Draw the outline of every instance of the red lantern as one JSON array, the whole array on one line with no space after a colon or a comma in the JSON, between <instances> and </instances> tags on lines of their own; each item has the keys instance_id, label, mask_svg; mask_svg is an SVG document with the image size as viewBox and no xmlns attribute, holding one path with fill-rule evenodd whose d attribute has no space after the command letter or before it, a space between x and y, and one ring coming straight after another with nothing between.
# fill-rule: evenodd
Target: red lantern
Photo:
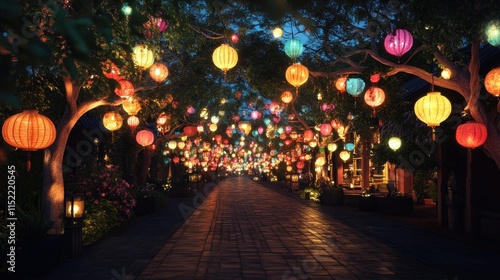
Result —
<instances>
[{"instance_id":1,"label":"red lantern","mask_svg":"<svg viewBox=\"0 0 500 280\"><path fill-rule=\"evenodd\" d=\"M304 141L308 142L312 140L314 137L314 132L311 130L306 130L304 133Z\"/></svg>"},{"instance_id":2,"label":"red lantern","mask_svg":"<svg viewBox=\"0 0 500 280\"><path fill-rule=\"evenodd\" d=\"M242 92L240 91L236 91L235 94L235 98L239 100L242 96Z\"/></svg>"},{"instance_id":3,"label":"red lantern","mask_svg":"<svg viewBox=\"0 0 500 280\"><path fill-rule=\"evenodd\" d=\"M291 145L293 141L290 139L286 139L284 142L285 145L287 146Z\"/></svg>"},{"instance_id":4,"label":"red lantern","mask_svg":"<svg viewBox=\"0 0 500 280\"><path fill-rule=\"evenodd\" d=\"M373 83L378 83L380 79L380 75L381 74L377 73L370 76L370 81Z\"/></svg>"},{"instance_id":5,"label":"red lantern","mask_svg":"<svg viewBox=\"0 0 500 280\"><path fill-rule=\"evenodd\" d=\"M214 139L217 143L220 143L222 139L222 136L218 134L218 135L215 136Z\"/></svg>"},{"instance_id":6,"label":"red lantern","mask_svg":"<svg viewBox=\"0 0 500 280\"><path fill-rule=\"evenodd\" d=\"M177 156L175 156L172 161L176 164L177 163L179 162L180 158Z\"/></svg>"},{"instance_id":7,"label":"red lantern","mask_svg":"<svg viewBox=\"0 0 500 280\"><path fill-rule=\"evenodd\" d=\"M458 125L456 132L456 139L459 144L469 149L473 149L482 145L486 141L487 137L487 129L485 125L480 123L472 122L471 121L464 124Z\"/></svg>"},{"instance_id":8,"label":"red lantern","mask_svg":"<svg viewBox=\"0 0 500 280\"><path fill-rule=\"evenodd\" d=\"M237 43L239 40L239 36L235 33L231 35L231 40L233 43Z\"/></svg>"},{"instance_id":9,"label":"red lantern","mask_svg":"<svg viewBox=\"0 0 500 280\"><path fill-rule=\"evenodd\" d=\"M296 167L299 169L303 169L305 165L304 162L305 161L299 161L296 163Z\"/></svg>"},{"instance_id":10,"label":"red lantern","mask_svg":"<svg viewBox=\"0 0 500 280\"><path fill-rule=\"evenodd\" d=\"M183 131L186 136L191 137L195 136L198 132L197 127L195 126L187 126L183 128Z\"/></svg>"},{"instance_id":11,"label":"red lantern","mask_svg":"<svg viewBox=\"0 0 500 280\"><path fill-rule=\"evenodd\" d=\"M120 74L119 68L113 63L108 61L107 63L103 63L103 74L104 74L106 78L110 79L121 80L122 78Z\"/></svg>"},{"instance_id":12,"label":"red lantern","mask_svg":"<svg viewBox=\"0 0 500 280\"><path fill-rule=\"evenodd\" d=\"M413 38L410 32L406 30L402 29L396 29L391 33L386 36L384 43L385 48L388 53L398 57L398 58L402 56L411 49L413 42Z\"/></svg>"},{"instance_id":13,"label":"red lantern","mask_svg":"<svg viewBox=\"0 0 500 280\"><path fill-rule=\"evenodd\" d=\"M327 123L322 123L320 127L320 131L323 136L329 136L332 132L333 129L332 128L331 124Z\"/></svg>"},{"instance_id":14,"label":"red lantern","mask_svg":"<svg viewBox=\"0 0 500 280\"><path fill-rule=\"evenodd\" d=\"M280 107L281 107L279 103L277 102L271 102L270 107L269 105L269 109L271 113L271 114L275 114L278 112L276 111L280 111Z\"/></svg>"},{"instance_id":15,"label":"red lantern","mask_svg":"<svg viewBox=\"0 0 500 280\"><path fill-rule=\"evenodd\" d=\"M151 131L147 130L142 130L137 133L136 138L137 143L144 147L151 145L154 141L154 135Z\"/></svg>"},{"instance_id":16,"label":"red lantern","mask_svg":"<svg viewBox=\"0 0 500 280\"><path fill-rule=\"evenodd\" d=\"M121 97L122 98L127 98L131 97L134 93L135 90L133 85L130 81L122 79L118 81L119 85L115 89L115 94Z\"/></svg>"},{"instance_id":17,"label":"red lantern","mask_svg":"<svg viewBox=\"0 0 500 280\"><path fill-rule=\"evenodd\" d=\"M340 121L339 121L335 119L333 119L330 123L331 126L333 127L331 128L337 130L341 124Z\"/></svg>"}]
</instances>

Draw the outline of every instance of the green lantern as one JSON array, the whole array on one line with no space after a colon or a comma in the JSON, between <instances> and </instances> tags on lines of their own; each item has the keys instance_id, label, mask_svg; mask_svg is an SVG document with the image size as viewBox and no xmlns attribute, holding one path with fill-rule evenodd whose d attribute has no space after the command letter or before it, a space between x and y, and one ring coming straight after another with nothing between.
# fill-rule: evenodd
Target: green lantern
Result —
<instances>
[{"instance_id":1,"label":"green lantern","mask_svg":"<svg viewBox=\"0 0 500 280\"><path fill-rule=\"evenodd\" d=\"M285 52L290 58L295 59L299 57L303 52L303 45L299 39L296 39L292 38L285 43Z\"/></svg>"}]
</instances>

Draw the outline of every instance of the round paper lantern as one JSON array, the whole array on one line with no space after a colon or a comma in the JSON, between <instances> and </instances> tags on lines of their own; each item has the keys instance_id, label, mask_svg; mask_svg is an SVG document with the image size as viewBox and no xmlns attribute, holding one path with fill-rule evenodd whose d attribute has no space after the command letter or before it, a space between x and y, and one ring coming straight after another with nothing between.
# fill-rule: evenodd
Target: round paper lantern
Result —
<instances>
[{"instance_id":1,"label":"round paper lantern","mask_svg":"<svg viewBox=\"0 0 500 280\"><path fill-rule=\"evenodd\" d=\"M152 79L158 83L163 82L168 76L169 72L167 66L166 66L160 62L157 62L152 65L151 66L149 70L149 74Z\"/></svg>"},{"instance_id":2,"label":"round paper lantern","mask_svg":"<svg viewBox=\"0 0 500 280\"><path fill-rule=\"evenodd\" d=\"M297 88L303 84L307 81L309 76L309 72L307 68L299 63L294 63L294 64L288 67L285 74L286 80L293 86Z\"/></svg>"},{"instance_id":3,"label":"round paper lantern","mask_svg":"<svg viewBox=\"0 0 500 280\"><path fill-rule=\"evenodd\" d=\"M322 123L320 127L320 131L323 136L329 136L332 132L332 127L330 123Z\"/></svg>"},{"instance_id":4,"label":"round paper lantern","mask_svg":"<svg viewBox=\"0 0 500 280\"><path fill-rule=\"evenodd\" d=\"M486 90L491 94L496 97L500 97L500 67L497 67L488 72L485 78L484 82Z\"/></svg>"},{"instance_id":5,"label":"round paper lantern","mask_svg":"<svg viewBox=\"0 0 500 280\"><path fill-rule=\"evenodd\" d=\"M196 135L198 132L197 127L195 126L187 126L183 128L183 130L184 134L188 137L192 137Z\"/></svg>"},{"instance_id":6,"label":"round paper lantern","mask_svg":"<svg viewBox=\"0 0 500 280\"><path fill-rule=\"evenodd\" d=\"M132 96L134 94L135 90L133 85L130 81L122 79L118 81L118 85L115 89L115 94L122 98L128 98Z\"/></svg>"},{"instance_id":7,"label":"round paper lantern","mask_svg":"<svg viewBox=\"0 0 500 280\"><path fill-rule=\"evenodd\" d=\"M259 111L255 110L251 112L250 117L254 120L255 120L259 119L261 114L260 113Z\"/></svg>"},{"instance_id":8,"label":"round paper lantern","mask_svg":"<svg viewBox=\"0 0 500 280\"><path fill-rule=\"evenodd\" d=\"M111 62L106 62L108 63L103 63L103 74L104 74L106 78L110 79L121 80L122 78L120 74L119 68L113 63ZM108 70L107 70L104 68L108 68Z\"/></svg>"},{"instance_id":9,"label":"round paper lantern","mask_svg":"<svg viewBox=\"0 0 500 280\"><path fill-rule=\"evenodd\" d=\"M177 147L181 150L182 150L186 147L186 143L182 141L181 141L177 143Z\"/></svg>"},{"instance_id":10,"label":"round paper lantern","mask_svg":"<svg viewBox=\"0 0 500 280\"><path fill-rule=\"evenodd\" d=\"M301 39L293 38L292 38L285 43L285 47L284 48L285 52L290 58L295 59L299 57L303 52L303 45L300 40Z\"/></svg>"},{"instance_id":11,"label":"round paper lantern","mask_svg":"<svg viewBox=\"0 0 500 280\"><path fill-rule=\"evenodd\" d=\"M469 121L469 122L462 124L457 127L456 134L456 140L460 145L469 149L473 149L482 145L486 141L487 137L487 129L485 125L480 123Z\"/></svg>"},{"instance_id":12,"label":"round paper lantern","mask_svg":"<svg viewBox=\"0 0 500 280\"><path fill-rule=\"evenodd\" d=\"M176 149L177 147L177 142L174 140L172 140L168 142L168 148L172 150Z\"/></svg>"},{"instance_id":13,"label":"round paper lantern","mask_svg":"<svg viewBox=\"0 0 500 280\"><path fill-rule=\"evenodd\" d=\"M218 116L212 116L211 118L211 122L215 124L217 124L219 121L220 120Z\"/></svg>"},{"instance_id":14,"label":"round paper lantern","mask_svg":"<svg viewBox=\"0 0 500 280\"><path fill-rule=\"evenodd\" d=\"M328 151L333 152L337 149L337 144L333 143L329 143L327 146Z\"/></svg>"},{"instance_id":15,"label":"round paper lantern","mask_svg":"<svg viewBox=\"0 0 500 280\"><path fill-rule=\"evenodd\" d=\"M280 38L282 36L283 32L281 28L277 27L275 28L274 28L272 33L274 38Z\"/></svg>"},{"instance_id":16,"label":"round paper lantern","mask_svg":"<svg viewBox=\"0 0 500 280\"><path fill-rule=\"evenodd\" d=\"M12 146L25 151L34 151L48 147L55 141L56 135L56 130L55 126L51 120L45 116L38 114L38 110L26 110L8 118L4 123L2 127L2 135L6 143Z\"/></svg>"},{"instance_id":17,"label":"round paper lantern","mask_svg":"<svg viewBox=\"0 0 500 280\"><path fill-rule=\"evenodd\" d=\"M144 147L151 145L154 141L154 135L151 131L147 130L140 130L136 135L136 139L137 143Z\"/></svg>"},{"instance_id":18,"label":"round paper lantern","mask_svg":"<svg viewBox=\"0 0 500 280\"><path fill-rule=\"evenodd\" d=\"M335 85L337 89L338 90L342 93L344 93L346 90L346 86L347 78L349 77L345 76L341 76L343 77L340 77L336 80Z\"/></svg>"},{"instance_id":19,"label":"round paper lantern","mask_svg":"<svg viewBox=\"0 0 500 280\"><path fill-rule=\"evenodd\" d=\"M323 156L319 156L316 160L315 165L318 166L323 166L325 163L326 162L324 157Z\"/></svg>"},{"instance_id":20,"label":"round paper lantern","mask_svg":"<svg viewBox=\"0 0 500 280\"><path fill-rule=\"evenodd\" d=\"M235 33L233 33L230 38L233 43L237 43L239 40L239 36Z\"/></svg>"},{"instance_id":21,"label":"round paper lantern","mask_svg":"<svg viewBox=\"0 0 500 280\"><path fill-rule=\"evenodd\" d=\"M365 82L360 78L348 78L346 82L346 91L351 95L355 97L359 96L363 91L365 87Z\"/></svg>"},{"instance_id":22,"label":"round paper lantern","mask_svg":"<svg viewBox=\"0 0 500 280\"><path fill-rule=\"evenodd\" d=\"M177 156L175 156L172 161L176 164L177 163L179 162L180 158Z\"/></svg>"},{"instance_id":23,"label":"round paper lantern","mask_svg":"<svg viewBox=\"0 0 500 280\"><path fill-rule=\"evenodd\" d=\"M333 119L332 121L331 119L330 125L333 127L331 128L337 130L341 124L340 121L339 121L335 119Z\"/></svg>"},{"instance_id":24,"label":"round paper lantern","mask_svg":"<svg viewBox=\"0 0 500 280\"><path fill-rule=\"evenodd\" d=\"M452 73L450 69L446 68L444 68L441 73L441 76L442 78L447 80L451 78Z\"/></svg>"},{"instance_id":25,"label":"round paper lantern","mask_svg":"<svg viewBox=\"0 0 500 280\"><path fill-rule=\"evenodd\" d=\"M500 47L500 22L498 21L492 21L487 25L486 30L487 39L488 43L494 46L499 47Z\"/></svg>"},{"instance_id":26,"label":"round paper lantern","mask_svg":"<svg viewBox=\"0 0 500 280\"><path fill-rule=\"evenodd\" d=\"M230 46L227 44L222 44L222 45L215 49L212 56L213 62L217 68L221 69L224 73L236 66L238 59L238 55L235 49Z\"/></svg>"},{"instance_id":27,"label":"round paper lantern","mask_svg":"<svg viewBox=\"0 0 500 280\"><path fill-rule=\"evenodd\" d=\"M290 134L291 133L293 128L289 125L286 125L284 130L286 134Z\"/></svg>"},{"instance_id":28,"label":"round paper lantern","mask_svg":"<svg viewBox=\"0 0 500 280\"><path fill-rule=\"evenodd\" d=\"M350 152L351 151L353 151L355 146L353 143L346 143L345 145L345 149Z\"/></svg>"},{"instance_id":29,"label":"round paper lantern","mask_svg":"<svg viewBox=\"0 0 500 280\"><path fill-rule=\"evenodd\" d=\"M166 124L168 119L167 115L165 113L161 113L158 117L156 123L160 126L162 126Z\"/></svg>"},{"instance_id":30,"label":"round paper lantern","mask_svg":"<svg viewBox=\"0 0 500 280\"><path fill-rule=\"evenodd\" d=\"M217 130L217 124L213 123L212 122L209 126L209 130L212 132L218 131Z\"/></svg>"},{"instance_id":31,"label":"round paper lantern","mask_svg":"<svg viewBox=\"0 0 500 280\"><path fill-rule=\"evenodd\" d=\"M123 120L122 116L118 113L113 111L106 113L103 117L103 124L105 128L111 131L117 130L122 127Z\"/></svg>"},{"instance_id":32,"label":"round paper lantern","mask_svg":"<svg viewBox=\"0 0 500 280\"><path fill-rule=\"evenodd\" d=\"M380 73L375 73L377 74L372 74L370 77L370 81L373 83L378 83L380 80Z\"/></svg>"},{"instance_id":33,"label":"round paper lantern","mask_svg":"<svg viewBox=\"0 0 500 280\"><path fill-rule=\"evenodd\" d=\"M233 131L231 127L227 127L226 132L226 134L228 137L232 137L233 133Z\"/></svg>"},{"instance_id":34,"label":"round paper lantern","mask_svg":"<svg viewBox=\"0 0 500 280\"><path fill-rule=\"evenodd\" d=\"M134 116L141 110L141 106L139 100L134 98L128 98L123 101L122 106L124 110L128 114L132 116Z\"/></svg>"},{"instance_id":35,"label":"round paper lantern","mask_svg":"<svg viewBox=\"0 0 500 280\"><path fill-rule=\"evenodd\" d=\"M339 156L345 163L348 159L349 161L350 155L350 153L346 150L341 151L339 154Z\"/></svg>"},{"instance_id":36,"label":"round paper lantern","mask_svg":"<svg viewBox=\"0 0 500 280\"><path fill-rule=\"evenodd\" d=\"M306 130L304 133L304 140L305 142L309 142L309 141L313 140L314 136L314 132L311 130Z\"/></svg>"},{"instance_id":37,"label":"round paper lantern","mask_svg":"<svg viewBox=\"0 0 500 280\"><path fill-rule=\"evenodd\" d=\"M296 167L299 169L303 169L305 167L305 163L303 161L299 161L296 163Z\"/></svg>"},{"instance_id":38,"label":"round paper lantern","mask_svg":"<svg viewBox=\"0 0 500 280\"><path fill-rule=\"evenodd\" d=\"M201 124L200 124L196 126L196 129L198 133L203 133L204 131L204 126Z\"/></svg>"},{"instance_id":39,"label":"round paper lantern","mask_svg":"<svg viewBox=\"0 0 500 280\"><path fill-rule=\"evenodd\" d=\"M148 49L147 45L141 44L137 44L133 49L133 54L132 58L133 58L135 64L140 68L149 68L154 62L154 56L152 51Z\"/></svg>"},{"instance_id":40,"label":"round paper lantern","mask_svg":"<svg viewBox=\"0 0 500 280\"><path fill-rule=\"evenodd\" d=\"M138 117L134 115L132 115L127 118L127 123L132 130L133 130L139 125L140 121Z\"/></svg>"},{"instance_id":41,"label":"round paper lantern","mask_svg":"<svg viewBox=\"0 0 500 280\"><path fill-rule=\"evenodd\" d=\"M367 104L373 108L374 108L380 105L384 102L385 98L385 94L383 90L382 89L378 87L373 86L369 88L368 88L366 92L365 91L364 99Z\"/></svg>"},{"instance_id":42,"label":"round paper lantern","mask_svg":"<svg viewBox=\"0 0 500 280\"><path fill-rule=\"evenodd\" d=\"M258 127L257 131L260 135L264 132L264 128L262 127Z\"/></svg>"},{"instance_id":43,"label":"round paper lantern","mask_svg":"<svg viewBox=\"0 0 500 280\"><path fill-rule=\"evenodd\" d=\"M290 91L286 91L282 93L281 98L282 102L286 104L289 104L293 99L293 95Z\"/></svg>"},{"instance_id":44,"label":"round paper lantern","mask_svg":"<svg viewBox=\"0 0 500 280\"><path fill-rule=\"evenodd\" d=\"M397 137L391 137L388 141L388 146L394 151L398 150L401 146L401 139Z\"/></svg>"},{"instance_id":45,"label":"round paper lantern","mask_svg":"<svg viewBox=\"0 0 500 280\"><path fill-rule=\"evenodd\" d=\"M410 32L406 30L402 29L397 29L387 35L384 41L384 45L387 52L399 58L411 49L413 42L413 38Z\"/></svg>"},{"instance_id":46,"label":"round paper lantern","mask_svg":"<svg viewBox=\"0 0 500 280\"><path fill-rule=\"evenodd\" d=\"M414 110L417 117L428 126L433 128L440 125L440 123L447 119L451 112L451 103L446 97L442 96L440 92L428 92L427 95L417 100L414 106Z\"/></svg>"},{"instance_id":47,"label":"round paper lantern","mask_svg":"<svg viewBox=\"0 0 500 280\"><path fill-rule=\"evenodd\" d=\"M281 133L279 136L279 137L281 140L285 140L287 137L286 133Z\"/></svg>"},{"instance_id":48,"label":"round paper lantern","mask_svg":"<svg viewBox=\"0 0 500 280\"><path fill-rule=\"evenodd\" d=\"M238 126L239 130L245 134L246 135L248 135L251 131L251 124L247 121L243 121L239 122Z\"/></svg>"}]
</instances>

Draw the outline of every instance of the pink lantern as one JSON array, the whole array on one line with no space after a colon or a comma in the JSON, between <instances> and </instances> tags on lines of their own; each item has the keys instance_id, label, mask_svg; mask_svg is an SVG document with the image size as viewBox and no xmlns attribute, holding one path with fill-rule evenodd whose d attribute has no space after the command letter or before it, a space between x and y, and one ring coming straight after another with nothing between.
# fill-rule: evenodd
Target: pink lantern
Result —
<instances>
[{"instance_id":1,"label":"pink lantern","mask_svg":"<svg viewBox=\"0 0 500 280\"><path fill-rule=\"evenodd\" d=\"M398 58L402 56L410 50L413 44L413 38L410 32L406 30L402 29L397 29L392 32L386 36L384 43L385 48L388 53L398 57Z\"/></svg>"},{"instance_id":2,"label":"pink lantern","mask_svg":"<svg viewBox=\"0 0 500 280\"><path fill-rule=\"evenodd\" d=\"M188 106L187 109L187 114L191 114L190 115L194 113L195 113L195 109L191 106Z\"/></svg>"},{"instance_id":3,"label":"pink lantern","mask_svg":"<svg viewBox=\"0 0 500 280\"><path fill-rule=\"evenodd\" d=\"M290 125L286 125L288 126L285 126L285 132L286 134L290 134L292 131L292 127Z\"/></svg>"},{"instance_id":4,"label":"pink lantern","mask_svg":"<svg viewBox=\"0 0 500 280\"><path fill-rule=\"evenodd\" d=\"M136 138L137 143L144 147L151 145L154 141L154 135L151 131L147 130L142 130L137 133Z\"/></svg>"},{"instance_id":5,"label":"pink lantern","mask_svg":"<svg viewBox=\"0 0 500 280\"><path fill-rule=\"evenodd\" d=\"M231 35L231 40L233 43L237 43L239 40L239 36L235 33Z\"/></svg>"},{"instance_id":6,"label":"pink lantern","mask_svg":"<svg viewBox=\"0 0 500 280\"><path fill-rule=\"evenodd\" d=\"M259 134L262 134L264 132L264 128L262 127L258 127L257 131L258 131Z\"/></svg>"},{"instance_id":7,"label":"pink lantern","mask_svg":"<svg viewBox=\"0 0 500 280\"><path fill-rule=\"evenodd\" d=\"M333 129L332 128L331 124L329 123L322 123L320 127L320 131L323 136L327 136L331 134Z\"/></svg>"},{"instance_id":8,"label":"pink lantern","mask_svg":"<svg viewBox=\"0 0 500 280\"><path fill-rule=\"evenodd\" d=\"M255 110L253 111L252 111L250 115L253 120L255 120L259 119L261 114L260 113L259 111Z\"/></svg>"},{"instance_id":9,"label":"pink lantern","mask_svg":"<svg viewBox=\"0 0 500 280\"><path fill-rule=\"evenodd\" d=\"M282 118L278 115L274 115L272 119L274 123L279 123L281 119Z\"/></svg>"},{"instance_id":10,"label":"pink lantern","mask_svg":"<svg viewBox=\"0 0 500 280\"><path fill-rule=\"evenodd\" d=\"M269 109L272 114L276 114L276 112L280 110L280 104L277 102L272 102L269 107Z\"/></svg>"}]
</instances>

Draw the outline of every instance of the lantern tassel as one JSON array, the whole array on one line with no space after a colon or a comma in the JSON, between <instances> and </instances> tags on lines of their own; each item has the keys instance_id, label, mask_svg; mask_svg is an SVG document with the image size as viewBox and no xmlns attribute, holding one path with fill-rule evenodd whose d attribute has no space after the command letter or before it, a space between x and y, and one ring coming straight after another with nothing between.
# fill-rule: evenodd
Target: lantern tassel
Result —
<instances>
[{"instance_id":1,"label":"lantern tassel","mask_svg":"<svg viewBox=\"0 0 500 280\"><path fill-rule=\"evenodd\" d=\"M31 169L31 167L30 154L28 151L27 156L27 171L29 172Z\"/></svg>"}]
</instances>

